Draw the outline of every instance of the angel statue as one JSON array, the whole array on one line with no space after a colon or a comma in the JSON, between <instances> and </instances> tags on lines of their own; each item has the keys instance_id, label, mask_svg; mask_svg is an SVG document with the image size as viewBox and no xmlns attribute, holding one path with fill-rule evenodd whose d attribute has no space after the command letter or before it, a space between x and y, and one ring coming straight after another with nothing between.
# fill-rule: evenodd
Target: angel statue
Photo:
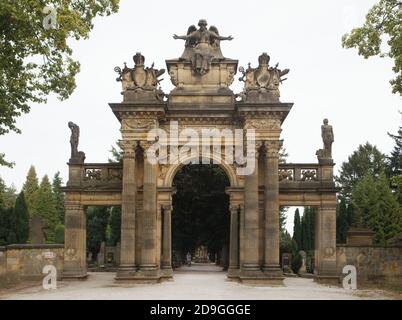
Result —
<instances>
[{"instance_id":1,"label":"angel statue","mask_svg":"<svg viewBox=\"0 0 402 320\"><path fill-rule=\"evenodd\" d=\"M221 52L220 45L220 40L232 40L233 36L224 37L219 35L218 29L214 26L212 26L207 30L207 21L204 19L200 19L198 23L199 28L198 31L194 25L190 26L187 32L187 35L181 36L174 34L173 39L181 39L186 41L185 46L185 50L181 58L182 59L191 61L193 69L198 75L203 75L209 71L212 59L222 59L224 58Z\"/></svg>"}]
</instances>

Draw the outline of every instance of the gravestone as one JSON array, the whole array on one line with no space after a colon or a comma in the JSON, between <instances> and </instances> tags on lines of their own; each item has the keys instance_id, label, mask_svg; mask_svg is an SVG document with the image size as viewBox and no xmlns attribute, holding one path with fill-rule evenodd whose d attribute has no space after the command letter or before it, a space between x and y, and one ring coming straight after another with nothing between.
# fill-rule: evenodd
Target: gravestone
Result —
<instances>
[{"instance_id":1,"label":"gravestone","mask_svg":"<svg viewBox=\"0 0 402 320\"><path fill-rule=\"evenodd\" d=\"M104 268L105 266L105 242L102 242L100 248L100 250L97 256L98 265L100 268Z\"/></svg>"},{"instance_id":2,"label":"gravestone","mask_svg":"<svg viewBox=\"0 0 402 320\"><path fill-rule=\"evenodd\" d=\"M39 216L35 216L31 218L30 223L30 243L33 244L41 244L45 243L46 239L46 236L44 231L45 227L45 225L41 218Z\"/></svg>"},{"instance_id":3,"label":"gravestone","mask_svg":"<svg viewBox=\"0 0 402 320\"><path fill-rule=\"evenodd\" d=\"M302 250L298 252L300 253L299 254L302 258L302 264L299 270L299 273L302 274L307 272L306 267L306 252Z\"/></svg>"},{"instance_id":4,"label":"gravestone","mask_svg":"<svg viewBox=\"0 0 402 320\"><path fill-rule=\"evenodd\" d=\"M292 258L292 254L290 253L283 253L282 256L282 268L284 273L293 273L291 267Z\"/></svg>"}]
</instances>

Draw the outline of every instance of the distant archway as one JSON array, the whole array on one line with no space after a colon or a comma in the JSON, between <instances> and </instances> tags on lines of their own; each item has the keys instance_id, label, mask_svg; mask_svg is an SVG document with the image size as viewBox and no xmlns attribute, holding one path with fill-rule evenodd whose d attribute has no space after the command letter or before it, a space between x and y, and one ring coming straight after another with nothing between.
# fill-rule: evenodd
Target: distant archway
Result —
<instances>
[{"instance_id":1,"label":"distant archway","mask_svg":"<svg viewBox=\"0 0 402 320\"><path fill-rule=\"evenodd\" d=\"M178 266L184 262L186 254L190 252L194 261L198 263L215 263L227 270L229 261L228 256L229 249L230 227L229 196L226 192L226 188L230 186L230 181L224 169L218 165L212 165L190 164L181 167L176 173L173 179L173 185L177 191L172 198L173 211L172 214L172 244L173 266Z\"/></svg>"}]
</instances>

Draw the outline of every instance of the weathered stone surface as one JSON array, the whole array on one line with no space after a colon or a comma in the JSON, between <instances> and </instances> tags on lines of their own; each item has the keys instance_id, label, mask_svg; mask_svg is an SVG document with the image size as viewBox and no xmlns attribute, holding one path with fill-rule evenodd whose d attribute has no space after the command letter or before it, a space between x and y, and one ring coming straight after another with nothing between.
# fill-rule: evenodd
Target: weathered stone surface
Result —
<instances>
[{"instance_id":1,"label":"weathered stone surface","mask_svg":"<svg viewBox=\"0 0 402 320\"><path fill-rule=\"evenodd\" d=\"M356 267L357 273L357 285L370 282L385 284L400 285L402 282L402 246L391 246L387 247L379 246L360 246L338 245L336 250L337 272L342 277L342 270L345 265L352 265Z\"/></svg>"},{"instance_id":2,"label":"weathered stone surface","mask_svg":"<svg viewBox=\"0 0 402 320\"><path fill-rule=\"evenodd\" d=\"M61 279L64 263L64 245L45 245L10 245L4 248L0 249L0 282L9 283L16 283L27 280L32 281L39 281L43 279L44 275L42 272L44 266L49 265L54 265L57 270L57 275L58 279Z\"/></svg>"}]
</instances>

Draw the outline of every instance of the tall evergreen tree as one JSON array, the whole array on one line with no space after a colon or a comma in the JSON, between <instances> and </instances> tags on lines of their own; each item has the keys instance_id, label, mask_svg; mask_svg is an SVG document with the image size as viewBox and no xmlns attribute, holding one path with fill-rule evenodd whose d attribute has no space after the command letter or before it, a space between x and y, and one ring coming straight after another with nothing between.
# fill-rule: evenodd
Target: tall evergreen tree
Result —
<instances>
[{"instance_id":1,"label":"tall evergreen tree","mask_svg":"<svg viewBox=\"0 0 402 320\"><path fill-rule=\"evenodd\" d=\"M336 229L336 239L337 243L345 243L346 241L346 236L350 225L348 222L348 210L346 202L347 201L343 198L338 202L337 207Z\"/></svg>"},{"instance_id":2,"label":"tall evergreen tree","mask_svg":"<svg viewBox=\"0 0 402 320\"><path fill-rule=\"evenodd\" d=\"M110 217L109 221L110 229L110 233L108 241L109 245L114 246L119 242L120 242L121 230L121 208L119 207L111 207L110 210Z\"/></svg>"},{"instance_id":3,"label":"tall evergreen tree","mask_svg":"<svg viewBox=\"0 0 402 320\"><path fill-rule=\"evenodd\" d=\"M302 241L301 236L302 238L301 229L301 223L299 210L298 207L295 211L294 219L293 236L294 237L292 237L295 242L297 246L297 250L301 250L302 246Z\"/></svg>"},{"instance_id":4,"label":"tall evergreen tree","mask_svg":"<svg viewBox=\"0 0 402 320\"><path fill-rule=\"evenodd\" d=\"M13 208L10 208L0 207L0 246L11 244L12 240L11 238L10 240L10 233L11 217L13 213Z\"/></svg>"},{"instance_id":5,"label":"tall evergreen tree","mask_svg":"<svg viewBox=\"0 0 402 320\"><path fill-rule=\"evenodd\" d=\"M336 177L336 181L341 184L342 190L341 188L340 197L349 200L354 187L365 175L377 176L385 170L385 155L380 152L376 147L367 142L365 145L359 145L358 149L351 154L348 158L348 161L342 163L339 177Z\"/></svg>"},{"instance_id":6,"label":"tall evergreen tree","mask_svg":"<svg viewBox=\"0 0 402 320\"><path fill-rule=\"evenodd\" d=\"M46 226L46 230L47 242L54 243L55 239L55 235L56 227L59 221L58 213L56 207L56 203L55 199L49 179L47 175L45 175L42 180L39 188L33 196L32 210L33 214L41 217Z\"/></svg>"},{"instance_id":7,"label":"tall evergreen tree","mask_svg":"<svg viewBox=\"0 0 402 320\"><path fill-rule=\"evenodd\" d=\"M396 135L388 133L389 136L393 139L394 139L395 143L394 149L391 151L391 155L387 158L387 172L388 176L393 177L397 176L402 175L402 124L399 128L398 132ZM401 114L402 116L402 111Z\"/></svg>"},{"instance_id":8,"label":"tall evergreen tree","mask_svg":"<svg viewBox=\"0 0 402 320\"><path fill-rule=\"evenodd\" d=\"M33 204L35 196L39 188L39 184L37 175L35 167L32 164L27 175L26 180L23 186L22 190L24 193L29 212L29 213L31 217L35 214L33 211Z\"/></svg>"},{"instance_id":9,"label":"tall evergreen tree","mask_svg":"<svg viewBox=\"0 0 402 320\"><path fill-rule=\"evenodd\" d=\"M18 196L16 200L12 215L10 221L10 234L12 234L16 243L22 244L26 243L29 237L29 214L24 194L23 190Z\"/></svg>"},{"instance_id":10,"label":"tall evergreen tree","mask_svg":"<svg viewBox=\"0 0 402 320\"><path fill-rule=\"evenodd\" d=\"M62 179L60 176L60 172L57 172L54 177L52 183L52 190L54 195L56 208L58 217L59 217L59 222L60 224L64 224L64 217L65 213L64 204L64 192L61 190L62 186Z\"/></svg>"},{"instance_id":11,"label":"tall evergreen tree","mask_svg":"<svg viewBox=\"0 0 402 320\"><path fill-rule=\"evenodd\" d=\"M370 175L368 175L362 179L362 181L357 184L352 193L352 199L355 210L355 224L360 225L367 226L375 232L375 242L381 244L386 244L389 239L401 233L402 231L402 215L401 208L393 195L388 182L388 181L383 173L377 178L375 178Z\"/></svg>"},{"instance_id":12,"label":"tall evergreen tree","mask_svg":"<svg viewBox=\"0 0 402 320\"><path fill-rule=\"evenodd\" d=\"M107 207L100 206L98 207L89 207L87 210L87 250L93 254L93 257L96 257L100 249L101 243L102 242L107 240L106 232L109 220L109 215L110 213Z\"/></svg>"}]
</instances>

